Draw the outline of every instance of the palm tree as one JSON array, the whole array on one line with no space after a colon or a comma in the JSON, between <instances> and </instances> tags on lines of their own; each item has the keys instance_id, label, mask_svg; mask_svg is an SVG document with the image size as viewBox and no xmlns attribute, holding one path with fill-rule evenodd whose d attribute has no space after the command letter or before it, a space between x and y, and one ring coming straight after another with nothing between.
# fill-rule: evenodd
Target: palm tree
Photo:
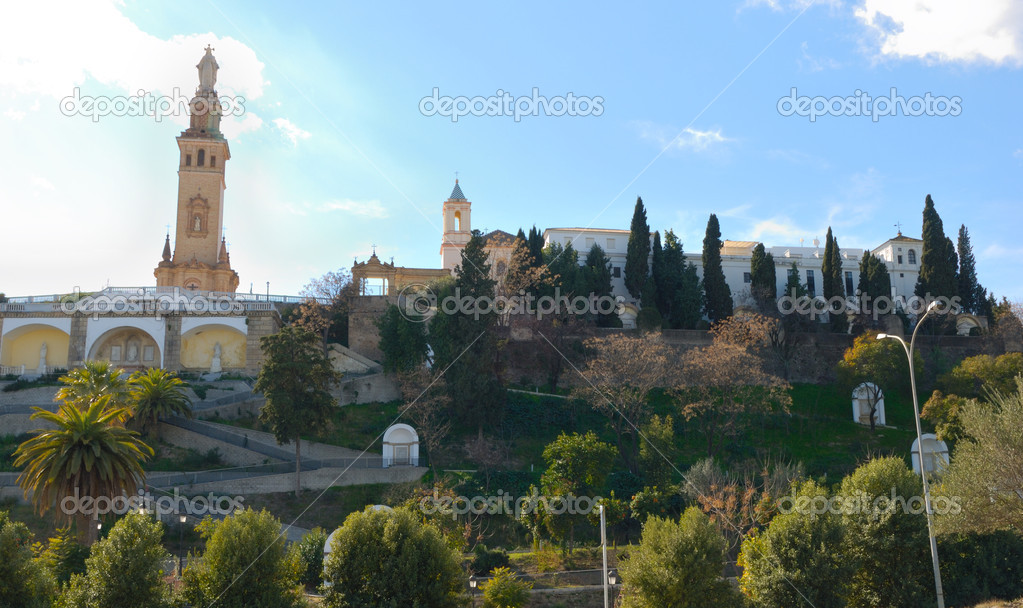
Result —
<instances>
[{"instance_id":1,"label":"palm tree","mask_svg":"<svg viewBox=\"0 0 1023 608\"><path fill-rule=\"evenodd\" d=\"M40 515L55 505L59 507L57 519L76 522L79 536L88 545L97 537L87 509L67 507L67 497L114 498L125 494L133 495L144 479L143 462L153 455L153 450L139 438L138 433L126 429L121 422L128 414L127 409L109 406L112 395L108 394L92 400L85 409L65 401L55 413L36 407L31 418L46 421L57 428L38 430L36 436L22 443L15 452L15 467L25 467L17 480L27 496L32 491L32 500ZM82 501L75 501L79 508Z\"/></svg>"},{"instance_id":2,"label":"palm tree","mask_svg":"<svg viewBox=\"0 0 1023 608\"><path fill-rule=\"evenodd\" d=\"M72 404L81 409L86 409L94 402L104 397L109 397L107 404L115 408L126 408L130 402L129 386L124 378L125 370L113 367L106 361L85 361L83 367L75 369L59 379L63 384L55 397L55 401Z\"/></svg>"},{"instance_id":3,"label":"palm tree","mask_svg":"<svg viewBox=\"0 0 1023 608\"><path fill-rule=\"evenodd\" d=\"M176 415L192 418L191 403L184 390L185 383L172 372L159 368L150 368L145 371L136 372L128 382L132 404L132 418L136 423L140 431L144 432L151 427L156 427L160 418Z\"/></svg>"}]
</instances>

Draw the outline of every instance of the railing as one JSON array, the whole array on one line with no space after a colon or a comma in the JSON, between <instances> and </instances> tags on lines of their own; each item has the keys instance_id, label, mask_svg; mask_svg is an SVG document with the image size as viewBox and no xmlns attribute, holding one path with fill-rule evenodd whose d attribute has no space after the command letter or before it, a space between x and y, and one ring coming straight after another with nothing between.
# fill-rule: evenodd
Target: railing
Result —
<instances>
[{"instance_id":1,"label":"railing","mask_svg":"<svg viewBox=\"0 0 1023 608\"><path fill-rule=\"evenodd\" d=\"M0 366L0 376L12 375L16 375L20 376L25 374L26 368L24 364L18 366Z\"/></svg>"},{"instance_id":2,"label":"railing","mask_svg":"<svg viewBox=\"0 0 1023 608\"><path fill-rule=\"evenodd\" d=\"M23 312L24 308L17 308L26 304L50 303L55 304L54 308L59 311L62 302L75 302L86 297L96 297L100 296L144 299L181 294L185 297L221 298L245 303L284 304L297 304L312 299L306 296L294 295L266 294L209 291L193 291L175 287L164 287L145 286L141 287L109 287L93 292L76 291L69 293L8 297L6 304L0 304L0 311L13 312ZM311 298L323 304L329 304L329 299L323 298Z\"/></svg>"}]
</instances>

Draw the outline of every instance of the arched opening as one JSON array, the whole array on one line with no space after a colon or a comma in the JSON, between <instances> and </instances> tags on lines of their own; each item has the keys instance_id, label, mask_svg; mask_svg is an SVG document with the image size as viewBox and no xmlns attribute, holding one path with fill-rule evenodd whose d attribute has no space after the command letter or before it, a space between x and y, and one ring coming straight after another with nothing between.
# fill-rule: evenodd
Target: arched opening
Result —
<instances>
[{"instance_id":1,"label":"arched opening","mask_svg":"<svg viewBox=\"0 0 1023 608\"><path fill-rule=\"evenodd\" d=\"M207 324L191 329L182 335L180 356L181 366L186 369L198 371L221 371L227 369L244 369L246 365L246 335L235 328L221 324Z\"/></svg>"},{"instance_id":2,"label":"arched opening","mask_svg":"<svg viewBox=\"0 0 1023 608\"><path fill-rule=\"evenodd\" d=\"M199 149L197 155L197 166L202 167L205 163L205 149Z\"/></svg>"},{"instance_id":3,"label":"arched opening","mask_svg":"<svg viewBox=\"0 0 1023 608\"><path fill-rule=\"evenodd\" d=\"M46 373L55 369L67 369L70 335L61 329L45 324L33 323L15 328L4 335L0 352L0 366L11 373L22 373L22 366L24 373Z\"/></svg>"},{"instance_id":4,"label":"arched opening","mask_svg":"<svg viewBox=\"0 0 1023 608\"><path fill-rule=\"evenodd\" d=\"M459 210L454 213L454 231L461 231L461 214Z\"/></svg>"},{"instance_id":5,"label":"arched opening","mask_svg":"<svg viewBox=\"0 0 1023 608\"><path fill-rule=\"evenodd\" d=\"M914 249L909 249L908 252L908 263L912 265L916 265L916 253Z\"/></svg>"},{"instance_id":6,"label":"arched opening","mask_svg":"<svg viewBox=\"0 0 1023 608\"><path fill-rule=\"evenodd\" d=\"M108 361L114 367L121 368L129 372L152 367L162 367L161 347L152 335L145 331L134 327L118 327L108 331L98 338L90 350L88 358L92 360Z\"/></svg>"}]
</instances>

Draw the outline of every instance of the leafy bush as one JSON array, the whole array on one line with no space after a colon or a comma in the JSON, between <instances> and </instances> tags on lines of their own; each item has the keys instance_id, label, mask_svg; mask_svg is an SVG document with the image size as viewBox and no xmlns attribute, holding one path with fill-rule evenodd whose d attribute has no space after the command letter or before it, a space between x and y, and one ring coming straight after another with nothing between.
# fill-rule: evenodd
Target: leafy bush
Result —
<instances>
[{"instance_id":1,"label":"leafy bush","mask_svg":"<svg viewBox=\"0 0 1023 608\"><path fill-rule=\"evenodd\" d=\"M11 521L6 511L0 511L0 607L49 608L53 589L53 581L43 564L33 558L30 543L32 536L24 523Z\"/></svg>"},{"instance_id":2,"label":"leafy bush","mask_svg":"<svg viewBox=\"0 0 1023 608\"><path fill-rule=\"evenodd\" d=\"M529 591L532 587L532 583L520 581L510 569L502 567L494 570L492 577L481 586L484 600L483 608L522 608L529 601Z\"/></svg>"},{"instance_id":3,"label":"leafy bush","mask_svg":"<svg viewBox=\"0 0 1023 608\"><path fill-rule=\"evenodd\" d=\"M974 533L939 537L939 555L941 559L943 586L946 602L949 607L970 606L989 600L999 599L1008 601L1023 596L1023 537L1013 531L1001 530L985 534Z\"/></svg>"},{"instance_id":4,"label":"leafy bush","mask_svg":"<svg viewBox=\"0 0 1023 608\"><path fill-rule=\"evenodd\" d=\"M349 514L332 543L332 551L326 561L325 577L330 585L322 604L328 608L388 608L396 606L429 606L433 608L456 608L464 605L465 579L461 564L460 554L447 545L440 531L434 526L423 522L410 510L399 508L389 512L368 510Z\"/></svg>"},{"instance_id":5,"label":"leafy bush","mask_svg":"<svg viewBox=\"0 0 1023 608\"><path fill-rule=\"evenodd\" d=\"M473 559L470 565L470 569L472 573L478 576L486 576L495 570L509 565L509 557L506 551L502 549L488 549L483 543L476 545L473 551L474 555Z\"/></svg>"},{"instance_id":6,"label":"leafy bush","mask_svg":"<svg viewBox=\"0 0 1023 608\"><path fill-rule=\"evenodd\" d=\"M308 588L315 588L322 583L323 573L323 554L328 536L327 532L321 528L317 527L304 536L297 545L297 551L301 566L301 573L299 581Z\"/></svg>"},{"instance_id":7,"label":"leafy bush","mask_svg":"<svg viewBox=\"0 0 1023 608\"><path fill-rule=\"evenodd\" d=\"M201 557L193 557L183 574L185 599L195 606L215 606L219 608L247 608L251 606L266 608L291 608L302 604L302 597L298 587L300 564L297 552L288 550L281 529L280 521L268 512L246 509L221 521L204 519L197 528L205 543L205 551Z\"/></svg>"},{"instance_id":8,"label":"leafy bush","mask_svg":"<svg viewBox=\"0 0 1023 608\"><path fill-rule=\"evenodd\" d=\"M56 536L50 538L46 547L40 554L40 558L54 577L58 585L62 586L70 581L73 575L86 573L86 561L90 554L89 548L78 542L76 536L71 533L68 527L57 529Z\"/></svg>"},{"instance_id":9,"label":"leafy bush","mask_svg":"<svg viewBox=\"0 0 1023 608\"><path fill-rule=\"evenodd\" d=\"M163 526L146 515L130 512L115 524L108 536L95 544L86 563L86 575L72 575L67 587L56 604L57 608L151 608L168 607L173 604L169 589L163 579L162 563L171 557L162 545Z\"/></svg>"},{"instance_id":10,"label":"leafy bush","mask_svg":"<svg viewBox=\"0 0 1023 608\"><path fill-rule=\"evenodd\" d=\"M649 517L644 525L640 543L621 564L623 608L705 608L742 606L742 597L722 576L722 563L725 557L725 539L706 514L695 507L689 507L678 522L657 517Z\"/></svg>"}]
</instances>

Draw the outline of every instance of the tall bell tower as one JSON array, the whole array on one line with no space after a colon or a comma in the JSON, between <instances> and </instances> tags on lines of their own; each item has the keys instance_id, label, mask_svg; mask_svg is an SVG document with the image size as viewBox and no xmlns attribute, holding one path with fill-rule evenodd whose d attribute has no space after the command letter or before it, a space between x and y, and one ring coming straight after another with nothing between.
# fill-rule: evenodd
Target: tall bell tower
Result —
<instances>
[{"instance_id":1,"label":"tall bell tower","mask_svg":"<svg viewBox=\"0 0 1023 608\"><path fill-rule=\"evenodd\" d=\"M223 229L225 166L230 157L228 142L220 131L222 108L215 87L219 68L211 47L207 46L205 54L197 65L199 85L189 105L190 126L176 138L179 150L179 177L175 240L172 254L169 233L164 246L162 260L154 271L158 287L173 287L201 291L236 292L240 279L231 267Z\"/></svg>"},{"instance_id":2,"label":"tall bell tower","mask_svg":"<svg viewBox=\"0 0 1023 608\"><path fill-rule=\"evenodd\" d=\"M471 205L463 193L456 178L452 193L442 206L443 224L443 238L440 250L443 268L452 271L461 263L461 251L471 238L471 225L470 221Z\"/></svg>"}]
</instances>

